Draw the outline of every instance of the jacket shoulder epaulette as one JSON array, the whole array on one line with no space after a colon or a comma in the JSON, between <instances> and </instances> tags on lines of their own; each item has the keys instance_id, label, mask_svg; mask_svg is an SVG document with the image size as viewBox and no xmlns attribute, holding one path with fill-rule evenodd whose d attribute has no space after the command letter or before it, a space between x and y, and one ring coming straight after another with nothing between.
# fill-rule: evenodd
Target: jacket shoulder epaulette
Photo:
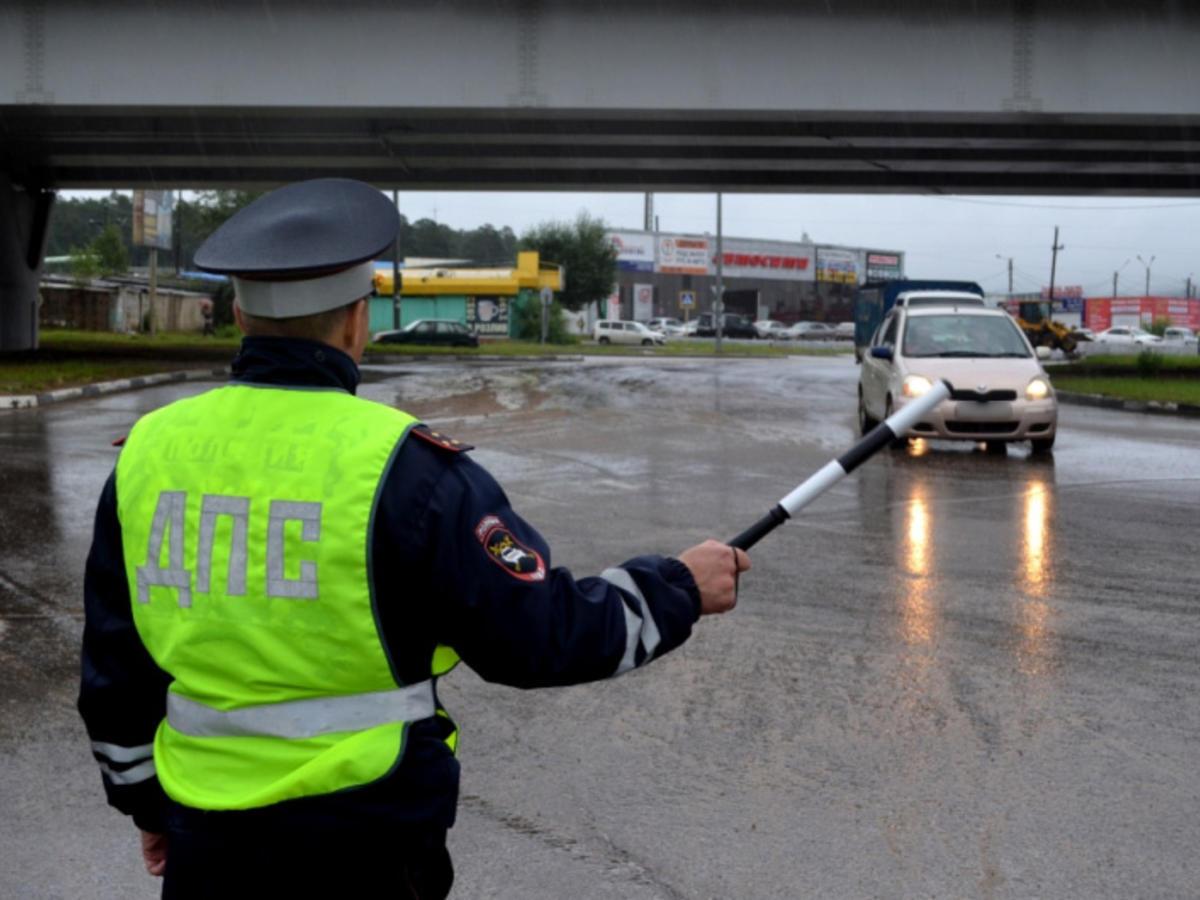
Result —
<instances>
[{"instance_id":1,"label":"jacket shoulder epaulette","mask_svg":"<svg viewBox=\"0 0 1200 900\"><path fill-rule=\"evenodd\" d=\"M452 438L442 433L432 430L427 426L422 424L414 427L411 432L413 436L440 449L456 453L472 450L473 446Z\"/></svg>"}]
</instances>

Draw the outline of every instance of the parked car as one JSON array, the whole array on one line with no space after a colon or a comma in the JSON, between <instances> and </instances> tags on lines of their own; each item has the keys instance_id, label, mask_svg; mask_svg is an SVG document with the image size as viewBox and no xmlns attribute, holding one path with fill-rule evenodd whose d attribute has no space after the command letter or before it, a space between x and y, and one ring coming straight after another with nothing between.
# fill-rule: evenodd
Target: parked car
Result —
<instances>
[{"instance_id":1,"label":"parked car","mask_svg":"<svg viewBox=\"0 0 1200 900\"><path fill-rule=\"evenodd\" d=\"M751 321L741 314L725 313L722 320L722 327L723 337L730 338L742 338L757 339L758 333ZM696 337L715 337L714 319L712 313L702 313L697 319L697 325L695 333Z\"/></svg>"},{"instance_id":2,"label":"parked car","mask_svg":"<svg viewBox=\"0 0 1200 900\"><path fill-rule=\"evenodd\" d=\"M752 326L756 329L758 337L764 339L789 339L787 332L787 326L779 321L766 319L755 321Z\"/></svg>"},{"instance_id":3,"label":"parked car","mask_svg":"<svg viewBox=\"0 0 1200 900\"><path fill-rule=\"evenodd\" d=\"M657 331L664 334L667 338L681 336L685 333L684 323L675 318L661 317L650 319L644 324L653 331Z\"/></svg>"},{"instance_id":4,"label":"parked car","mask_svg":"<svg viewBox=\"0 0 1200 900\"><path fill-rule=\"evenodd\" d=\"M1172 344L1189 343L1197 343L1197 335L1192 329L1181 326L1172 326L1165 329L1162 336L1163 342Z\"/></svg>"},{"instance_id":5,"label":"parked car","mask_svg":"<svg viewBox=\"0 0 1200 900\"><path fill-rule=\"evenodd\" d=\"M654 331L639 322L626 320L600 320L595 323L593 330L593 337L599 344L631 344L648 346L665 344L665 336L660 332Z\"/></svg>"},{"instance_id":6,"label":"parked car","mask_svg":"<svg viewBox=\"0 0 1200 900\"><path fill-rule=\"evenodd\" d=\"M825 323L813 322L797 322L788 328L789 337L794 340L830 340L836 338L836 332L834 327Z\"/></svg>"},{"instance_id":7,"label":"parked car","mask_svg":"<svg viewBox=\"0 0 1200 900\"><path fill-rule=\"evenodd\" d=\"M837 323L834 327L834 336L840 340L854 340L856 324L852 322L843 322Z\"/></svg>"},{"instance_id":8,"label":"parked car","mask_svg":"<svg viewBox=\"0 0 1200 900\"><path fill-rule=\"evenodd\" d=\"M454 320L432 319L423 319L414 321L401 330L383 331L374 335L373 342L384 344L408 344L479 347L479 337L464 324Z\"/></svg>"},{"instance_id":9,"label":"parked car","mask_svg":"<svg viewBox=\"0 0 1200 900\"><path fill-rule=\"evenodd\" d=\"M1095 341L1096 337L1096 334L1092 329L1080 327L1073 330L1071 335L1078 341Z\"/></svg>"},{"instance_id":10,"label":"parked car","mask_svg":"<svg viewBox=\"0 0 1200 900\"><path fill-rule=\"evenodd\" d=\"M949 381L953 394L900 438L921 437L988 442L989 449L1002 450L1007 442L1029 440L1035 452L1050 451L1056 438L1057 404L1051 383L1039 360L1050 355L1046 347L1036 351L1014 321L1004 310L979 306L953 308L896 306L881 322L863 359L858 389L858 418L864 435L911 399L925 394L937 380Z\"/></svg>"},{"instance_id":11,"label":"parked car","mask_svg":"<svg viewBox=\"0 0 1200 900\"><path fill-rule=\"evenodd\" d=\"M1161 338L1137 327L1117 326L1097 333L1094 339L1095 343L1125 345L1130 346L1156 344L1161 342Z\"/></svg>"}]
</instances>

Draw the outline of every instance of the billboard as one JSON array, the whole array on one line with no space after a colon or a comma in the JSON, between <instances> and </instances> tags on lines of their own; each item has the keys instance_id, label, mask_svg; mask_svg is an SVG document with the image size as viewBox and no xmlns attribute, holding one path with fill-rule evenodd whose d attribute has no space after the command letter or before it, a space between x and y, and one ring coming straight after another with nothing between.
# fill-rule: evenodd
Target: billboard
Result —
<instances>
[{"instance_id":1,"label":"billboard","mask_svg":"<svg viewBox=\"0 0 1200 900\"><path fill-rule=\"evenodd\" d=\"M655 243L653 234L641 232L612 232L607 235L609 241L617 252L617 265L619 270L653 272L655 267Z\"/></svg>"},{"instance_id":2,"label":"billboard","mask_svg":"<svg viewBox=\"0 0 1200 900\"><path fill-rule=\"evenodd\" d=\"M706 275L711 273L710 258L710 243L706 237L662 236L658 240L658 271L663 273L680 274Z\"/></svg>"},{"instance_id":3,"label":"billboard","mask_svg":"<svg viewBox=\"0 0 1200 900\"><path fill-rule=\"evenodd\" d=\"M814 253L813 248L792 243L739 239L733 238L723 240L722 253L723 274L728 277L792 281L811 281L815 279Z\"/></svg>"},{"instance_id":4,"label":"billboard","mask_svg":"<svg viewBox=\"0 0 1200 900\"><path fill-rule=\"evenodd\" d=\"M858 251L830 248L816 248L816 281L855 285L859 284L859 261L860 257Z\"/></svg>"},{"instance_id":5,"label":"billboard","mask_svg":"<svg viewBox=\"0 0 1200 900\"><path fill-rule=\"evenodd\" d=\"M903 254L868 251L866 255L866 281L903 279Z\"/></svg>"},{"instance_id":6,"label":"billboard","mask_svg":"<svg viewBox=\"0 0 1200 900\"><path fill-rule=\"evenodd\" d=\"M633 284L632 318L637 321L644 321L653 317L653 308L654 288L652 284Z\"/></svg>"},{"instance_id":7,"label":"billboard","mask_svg":"<svg viewBox=\"0 0 1200 900\"><path fill-rule=\"evenodd\" d=\"M173 191L162 191L133 190L133 228L132 243L137 246L168 250L172 248L172 221L174 201Z\"/></svg>"},{"instance_id":8,"label":"billboard","mask_svg":"<svg viewBox=\"0 0 1200 900\"><path fill-rule=\"evenodd\" d=\"M480 335L507 336L509 332L508 317L509 297L487 296L467 297L467 324Z\"/></svg>"}]
</instances>

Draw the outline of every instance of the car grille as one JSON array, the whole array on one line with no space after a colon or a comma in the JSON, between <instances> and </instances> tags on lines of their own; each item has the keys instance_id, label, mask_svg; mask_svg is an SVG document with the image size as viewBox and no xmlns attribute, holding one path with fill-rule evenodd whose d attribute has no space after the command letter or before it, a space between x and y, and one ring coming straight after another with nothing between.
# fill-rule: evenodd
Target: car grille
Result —
<instances>
[{"instance_id":1,"label":"car grille","mask_svg":"<svg viewBox=\"0 0 1200 900\"><path fill-rule=\"evenodd\" d=\"M975 401L979 402L1002 401L1013 401L1017 399L1017 391L1009 389L1005 390L1000 389L992 390L982 393L973 390L961 389L951 389L951 399L958 401Z\"/></svg>"},{"instance_id":2,"label":"car grille","mask_svg":"<svg viewBox=\"0 0 1200 900\"><path fill-rule=\"evenodd\" d=\"M990 422L986 421L946 421L945 426L947 431L958 434L999 434L1015 432L1019 426L1019 422L1011 421Z\"/></svg>"}]
</instances>

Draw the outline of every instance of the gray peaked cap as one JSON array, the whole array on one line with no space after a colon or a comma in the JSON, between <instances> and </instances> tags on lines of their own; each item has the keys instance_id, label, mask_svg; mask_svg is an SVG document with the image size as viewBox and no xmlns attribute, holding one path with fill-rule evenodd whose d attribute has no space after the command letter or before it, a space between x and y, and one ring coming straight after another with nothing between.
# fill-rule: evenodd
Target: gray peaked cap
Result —
<instances>
[{"instance_id":1,"label":"gray peaked cap","mask_svg":"<svg viewBox=\"0 0 1200 900\"><path fill-rule=\"evenodd\" d=\"M233 215L204 242L194 257L198 269L232 276L239 305L248 314L269 318L286 318L315 314L340 307L373 292L373 259L394 243L400 221L396 207L374 186L350 179L324 178L291 184L268 193Z\"/></svg>"}]
</instances>

